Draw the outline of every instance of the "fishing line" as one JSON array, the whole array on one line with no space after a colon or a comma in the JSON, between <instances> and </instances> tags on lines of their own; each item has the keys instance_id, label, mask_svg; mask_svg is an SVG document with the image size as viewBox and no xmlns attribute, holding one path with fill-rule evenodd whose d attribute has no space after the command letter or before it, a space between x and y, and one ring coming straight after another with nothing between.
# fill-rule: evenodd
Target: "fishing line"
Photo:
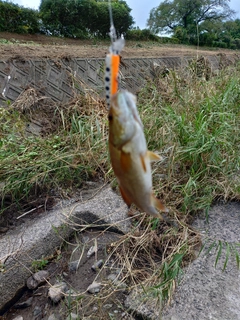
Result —
<instances>
[{"instance_id":1,"label":"fishing line","mask_svg":"<svg viewBox=\"0 0 240 320\"><path fill-rule=\"evenodd\" d=\"M114 25L113 16L111 2L111 0L108 0L109 10L110 26L110 31L109 35L110 34L111 41L113 44L116 40L117 39L116 32Z\"/></svg>"},{"instance_id":2,"label":"fishing line","mask_svg":"<svg viewBox=\"0 0 240 320\"><path fill-rule=\"evenodd\" d=\"M105 82L106 98L108 111L110 109L111 97L115 94L116 94L119 88L119 73L120 59L120 55L119 55L124 46L125 42L121 37L118 40L116 30L114 26L112 9L111 0L108 0L109 11L110 23L110 30L109 34L111 41L111 45L109 49L109 53L107 55L105 60L106 64L105 73Z\"/></svg>"}]
</instances>

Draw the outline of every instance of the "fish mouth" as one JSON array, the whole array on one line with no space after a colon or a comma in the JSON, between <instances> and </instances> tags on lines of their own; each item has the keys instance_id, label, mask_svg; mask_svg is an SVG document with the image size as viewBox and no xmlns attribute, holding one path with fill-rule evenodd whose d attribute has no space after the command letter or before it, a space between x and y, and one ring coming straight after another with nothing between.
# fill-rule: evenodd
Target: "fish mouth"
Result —
<instances>
[{"instance_id":1,"label":"fish mouth","mask_svg":"<svg viewBox=\"0 0 240 320\"><path fill-rule=\"evenodd\" d=\"M117 117L120 116L121 113L120 108L118 104L117 95L116 95L112 97L111 102L110 112L111 112L113 116Z\"/></svg>"}]
</instances>

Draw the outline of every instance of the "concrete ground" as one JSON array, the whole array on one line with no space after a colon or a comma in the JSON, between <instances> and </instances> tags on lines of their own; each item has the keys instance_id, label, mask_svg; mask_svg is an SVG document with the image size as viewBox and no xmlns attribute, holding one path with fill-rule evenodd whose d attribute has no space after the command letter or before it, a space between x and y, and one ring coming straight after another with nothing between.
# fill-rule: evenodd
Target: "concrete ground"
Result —
<instances>
[{"instance_id":1,"label":"concrete ground","mask_svg":"<svg viewBox=\"0 0 240 320\"><path fill-rule=\"evenodd\" d=\"M201 231L203 242L207 245L200 255L188 268L181 283L176 292L172 304L164 309L161 320L240 320L240 272L237 267L235 247L240 257L240 203L230 203L225 205L217 205L212 208L209 213L209 224L203 219L199 219L195 222L195 226ZM222 250L221 255L215 268L216 260L220 246L212 248L208 254L208 249L215 240L218 245L220 240L222 244ZM225 270L223 270L228 252L229 254L229 259Z\"/></svg>"}]
</instances>

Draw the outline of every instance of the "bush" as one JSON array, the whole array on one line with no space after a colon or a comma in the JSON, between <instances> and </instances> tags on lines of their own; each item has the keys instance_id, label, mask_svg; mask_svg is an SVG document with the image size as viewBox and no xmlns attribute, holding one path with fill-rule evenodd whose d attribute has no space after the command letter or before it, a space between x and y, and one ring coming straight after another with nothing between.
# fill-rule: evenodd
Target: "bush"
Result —
<instances>
[{"instance_id":1,"label":"bush","mask_svg":"<svg viewBox=\"0 0 240 320\"><path fill-rule=\"evenodd\" d=\"M236 38L238 39L234 39L234 44L235 44L237 49L240 49L240 39Z\"/></svg>"},{"instance_id":2,"label":"bush","mask_svg":"<svg viewBox=\"0 0 240 320\"><path fill-rule=\"evenodd\" d=\"M135 30L128 30L126 34L126 38L127 40L142 41L159 41L159 37L156 35L152 34L150 30L148 29L142 29L144 30L137 29L133 29Z\"/></svg>"},{"instance_id":3,"label":"bush","mask_svg":"<svg viewBox=\"0 0 240 320\"><path fill-rule=\"evenodd\" d=\"M39 22L38 11L31 9L22 7L16 4L9 2L5 2L0 0L0 10L1 14L0 19L0 31L4 31L20 33L34 33L39 32Z\"/></svg>"},{"instance_id":4,"label":"bush","mask_svg":"<svg viewBox=\"0 0 240 320\"><path fill-rule=\"evenodd\" d=\"M227 43L225 43L221 41L213 41L213 45L214 47L227 48Z\"/></svg>"}]
</instances>

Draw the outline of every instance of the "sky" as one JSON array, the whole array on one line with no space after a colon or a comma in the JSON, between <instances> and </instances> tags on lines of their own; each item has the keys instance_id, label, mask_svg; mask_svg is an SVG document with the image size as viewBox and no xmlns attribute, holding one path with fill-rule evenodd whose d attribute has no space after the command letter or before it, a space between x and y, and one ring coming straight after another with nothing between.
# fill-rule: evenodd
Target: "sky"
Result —
<instances>
[{"instance_id":1,"label":"sky","mask_svg":"<svg viewBox=\"0 0 240 320\"><path fill-rule=\"evenodd\" d=\"M159 5L162 1L160 0L125 0L128 4L131 9L132 9L131 14L133 17L135 22L135 26L137 26L141 29L147 28L146 27L147 20L149 16L149 14L151 9ZM11 0L11 2L16 3L25 7L37 9L39 7L41 0ZM240 18L240 0L230 0L229 4L230 8L238 12L236 16L236 17Z\"/></svg>"}]
</instances>

